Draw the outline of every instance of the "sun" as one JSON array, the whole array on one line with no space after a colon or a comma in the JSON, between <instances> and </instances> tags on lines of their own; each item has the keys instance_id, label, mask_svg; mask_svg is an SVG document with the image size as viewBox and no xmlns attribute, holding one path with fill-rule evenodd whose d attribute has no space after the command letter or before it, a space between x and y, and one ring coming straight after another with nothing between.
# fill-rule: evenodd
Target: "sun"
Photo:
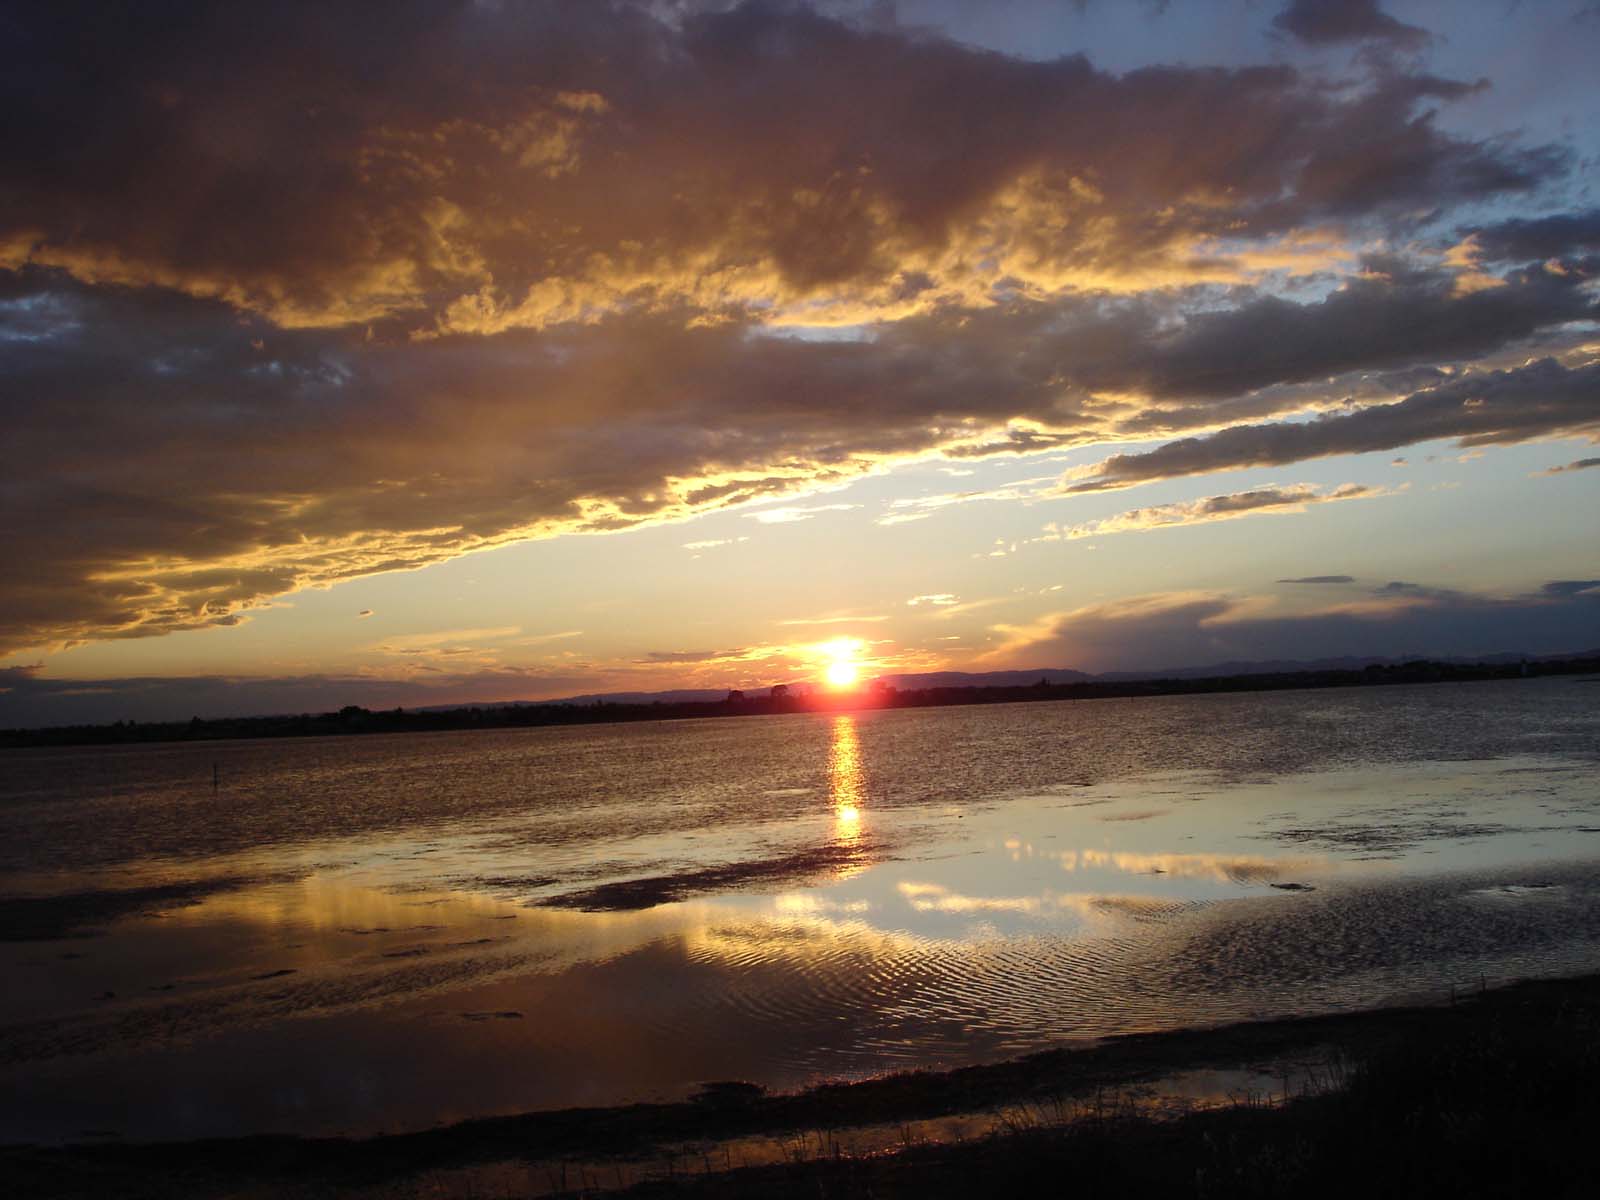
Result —
<instances>
[{"instance_id":1,"label":"sun","mask_svg":"<svg viewBox=\"0 0 1600 1200\"><path fill-rule=\"evenodd\" d=\"M858 686L864 666L862 656L867 644L856 637L839 637L828 641L815 644L810 648L813 661L820 666L823 680L829 688L841 691L851 689Z\"/></svg>"},{"instance_id":2,"label":"sun","mask_svg":"<svg viewBox=\"0 0 1600 1200\"><path fill-rule=\"evenodd\" d=\"M846 659L839 659L830 664L826 669L825 676L829 685L838 688L845 688L854 685L859 677L859 669L855 663Z\"/></svg>"}]
</instances>

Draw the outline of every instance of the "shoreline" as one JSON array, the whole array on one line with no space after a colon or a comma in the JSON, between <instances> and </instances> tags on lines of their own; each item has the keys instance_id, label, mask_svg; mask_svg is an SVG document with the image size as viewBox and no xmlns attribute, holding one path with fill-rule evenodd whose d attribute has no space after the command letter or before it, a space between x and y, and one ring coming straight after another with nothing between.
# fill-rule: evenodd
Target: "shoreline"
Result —
<instances>
[{"instance_id":1,"label":"shoreline","mask_svg":"<svg viewBox=\"0 0 1600 1200\"><path fill-rule=\"evenodd\" d=\"M1345 1013L1111 1037L1088 1046L1053 1049L993 1064L895 1074L776 1095L737 1081L709 1084L693 1101L545 1111L477 1119L431 1130L356 1138L265 1135L183 1142L79 1142L56 1146L0 1145L0 1182L11 1181L13 1194L64 1197L98 1194L224 1196L248 1186L312 1195L377 1194L420 1176L454 1172L535 1172L555 1164L606 1164L606 1170L573 1191L599 1191L600 1174L624 1187L676 1186L672 1163L690 1147L704 1159L703 1183L730 1172L779 1170L773 1163L735 1165L730 1145L766 1138L780 1145L816 1145L818 1158L857 1162L908 1154L964 1153L982 1141L928 1141L907 1134L897 1154L842 1153L840 1133L875 1126L913 1130L918 1123L965 1115L986 1119L994 1136L1064 1129L1037 1114L1103 1111L1107 1096L1125 1098L1188 1071L1242 1071L1273 1079L1288 1071L1283 1093L1294 1094L1294 1080L1326 1079L1337 1064L1360 1063L1422 1045L1477 1046L1491 1027L1543 1031L1565 1024L1600 1030L1600 975L1516 981L1470 994L1441 994L1435 1001ZM1150 1121L1122 1104L1118 1119ZM162 1190L179 1177L184 1181L177 1194ZM1272 1108L1257 1096L1242 1107Z\"/></svg>"},{"instance_id":2,"label":"shoreline","mask_svg":"<svg viewBox=\"0 0 1600 1200\"><path fill-rule=\"evenodd\" d=\"M1600 657L1575 656L1519 662L1444 662L1422 659L1355 670L1321 670L1193 677L1156 677L1128 680L1093 680L1013 686L962 686L899 690L870 686L847 692L816 692L747 697L735 692L721 701L564 703L560 702L495 702L443 710L417 709L370 710L354 705L329 713L237 717L0 729L0 750L261 740L314 737L537 728L682 720L1005 704L1356 688L1586 676L1578 682L1600 682Z\"/></svg>"}]
</instances>

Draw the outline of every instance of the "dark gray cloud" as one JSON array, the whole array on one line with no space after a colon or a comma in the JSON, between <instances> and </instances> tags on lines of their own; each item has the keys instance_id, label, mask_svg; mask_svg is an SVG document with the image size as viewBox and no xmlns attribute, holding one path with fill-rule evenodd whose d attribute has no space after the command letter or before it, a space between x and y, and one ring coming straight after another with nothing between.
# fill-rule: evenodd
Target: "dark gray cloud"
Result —
<instances>
[{"instance_id":1,"label":"dark gray cloud","mask_svg":"<svg viewBox=\"0 0 1600 1200\"><path fill-rule=\"evenodd\" d=\"M1283 507L1306 503L1316 497L1305 489L1288 489L1274 488L1207 498L1202 502L1199 511L1207 515L1241 513L1263 508ZM1358 488L1352 490L1355 495L1361 495L1370 489Z\"/></svg>"},{"instance_id":2,"label":"dark gray cloud","mask_svg":"<svg viewBox=\"0 0 1600 1200\"><path fill-rule=\"evenodd\" d=\"M1280 579L1275 582L1286 584L1347 584L1355 581L1353 576L1345 575L1318 575L1293 578Z\"/></svg>"},{"instance_id":3,"label":"dark gray cloud","mask_svg":"<svg viewBox=\"0 0 1600 1200\"><path fill-rule=\"evenodd\" d=\"M285 331L239 317L217 302L72 286L30 275L0 303L25 314L47 302L71 313L47 334L5 341L9 470L0 481L0 559L5 568L0 644L149 634L239 620L241 608L295 587L428 564L481 545L557 531L602 530L723 506L860 473L870 465L864 455L921 452L958 433L962 418L990 404L992 414L1052 408L1041 381L1010 375L983 346L923 355L915 342L831 344L758 336L739 324L686 329L683 320L635 315L548 332L512 331L486 339L375 343L344 331Z\"/></svg>"},{"instance_id":4,"label":"dark gray cloud","mask_svg":"<svg viewBox=\"0 0 1600 1200\"><path fill-rule=\"evenodd\" d=\"M13 259L61 265L87 280L171 285L300 324L367 322L390 313L412 325L479 328L542 323L631 296L688 295L708 307L865 289L882 299L933 284L929 268L974 233L1014 271L1122 273L1155 266L1179 273L1195 236L1271 234L1321 219L1387 216L1531 187L1562 167L1561 153L1448 135L1417 107L1464 97L1472 84L1390 72L1361 93L1336 92L1281 65L1230 70L1153 67L1112 76L1079 57L1032 63L974 50L915 31L844 24L797 5L751 4L659 21L652 6L620 3L393 4L377 26L366 11L299 0L262 8L188 0L158 7L65 2L11 13L0 96L10 114L0 148L0 244Z\"/></svg>"},{"instance_id":5,"label":"dark gray cloud","mask_svg":"<svg viewBox=\"0 0 1600 1200\"><path fill-rule=\"evenodd\" d=\"M1600 457L1591 457L1576 460L1567 464L1552 467L1542 473L1546 475L1554 475L1563 473L1600 467Z\"/></svg>"},{"instance_id":6,"label":"dark gray cloud","mask_svg":"<svg viewBox=\"0 0 1600 1200\"><path fill-rule=\"evenodd\" d=\"M1428 30L1406 24L1383 12L1376 0L1293 0L1273 20L1274 27L1312 45L1356 41L1377 40L1405 49L1419 49L1431 39Z\"/></svg>"},{"instance_id":7,"label":"dark gray cloud","mask_svg":"<svg viewBox=\"0 0 1600 1200\"><path fill-rule=\"evenodd\" d=\"M1522 262L1539 259L1564 258L1580 252L1592 253L1600 252L1600 208L1585 211L1537 218L1517 218L1483 226L1469 227L1461 231L1472 238L1481 257L1493 261Z\"/></svg>"},{"instance_id":8,"label":"dark gray cloud","mask_svg":"<svg viewBox=\"0 0 1600 1200\"><path fill-rule=\"evenodd\" d=\"M1006 648L992 656L998 662L1031 665L1071 666L1089 671L1195 666L1227 661L1254 661L1355 656L1391 657L1468 656L1507 653L1554 654L1595 650L1600 623L1600 590L1570 592L1542 589L1526 595L1501 596L1419 587L1414 594L1368 599L1311 612L1271 617L1240 597L1205 593L1177 593L1136 598L1057 614L1027 627L1009 629Z\"/></svg>"},{"instance_id":9,"label":"dark gray cloud","mask_svg":"<svg viewBox=\"0 0 1600 1200\"><path fill-rule=\"evenodd\" d=\"M1157 479L1249 467L1287 464L1331 455L1379 451L1431 440L1450 438L1465 446L1513 443L1543 437L1600 429L1600 364L1569 368L1547 357L1518 369L1475 373L1391 404L1373 406L1353 413L1324 415L1303 423L1238 426L1204 437L1182 439L1145 453L1115 455L1098 465L1092 477L1064 488L1072 492L1094 491Z\"/></svg>"},{"instance_id":10,"label":"dark gray cloud","mask_svg":"<svg viewBox=\"0 0 1600 1200\"><path fill-rule=\"evenodd\" d=\"M1013 453L1273 417L1305 403L1269 389L1481 355L1591 314L1583 272L1513 271L1502 286L1458 295L1451 275L1380 259L1326 299L1301 305L1251 290L1247 251L1286 233L1404 234L1422 214L1527 191L1565 171L1562 151L1446 132L1428 114L1477 87L1384 67L1338 90L1287 67L1099 69L1081 57L1024 62L893 25L832 21L800 5L662 7L621 3L393 4L382 15L322 3L102 5L66 1L8 12L0 68L0 369L7 469L0 473L0 651L237 623L285 591L424 565L520 538L625 528L850 479L900 455ZM858 341L778 337L762 323L811 309L866 330Z\"/></svg>"},{"instance_id":11,"label":"dark gray cloud","mask_svg":"<svg viewBox=\"0 0 1600 1200\"><path fill-rule=\"evenodd\" d=\"M1588 311L1575 281L1536 268L1488 291L1454 297L1441 277L1394 268L1311 304L1255 300L1186 318L1176 300L1075 297L940 311L875 326L868 340L836 342L768 336L741 321L688 327L685 311L621 312L592 322L438 339L372 339L355 330L286 330L220 303L162 290L91 287L36 268L0 274L0 347L10 470L0 480L1 646L16 647L237 623L249 608L295 588L427 565L485 545L561 532L617 529L851 478L893 455L1014 453L1295 410L1305 397L1248 390L1417 357L1485 352ZM1527 436L1580 425L1593 394L1462 407L1449 390L1490 385L1463 379L1396 405L1305 425L1262 426L1249 438L1291 457L1499 428ZM1168 461L1186 446L1194 471L1226 468L1238 430L1156 451ZM971 431L1023 417L1057 432L974 439ZM1552 364L1515 373L1530 394L1550 391L1566 373ZM1101 389L1151 397L1142 413L1094 406ZM1096 485L1141 468L1126 455ZM1432 368L1407 368L1398 379L1449 379Z\"/></svg>"},{"instance_id":12,"label":"dark gray cloud","mask_svg":"<svg viewBox=\"0 0 1600 1200\"><path fill-rule=\"evenodd\" d=\"M951 319L938 315L899 322L902 345L938 343L951 358L965 347L981 345L1003 351L984 363L1005 371L1005 381L1053 376L1064 388L1054 407L1021 414L1062 424L1077 404L1102 391L1138 395L1149 402L1135 411L1111 413L1095 422L1109 436L1138 439L1226 421L1274 416L1325 398L1330 378L1349 375L1337 384L1351 401L1368 401L1449 381L1435 363L1470 360L1597 314L1584 274L1534 268L1511 272L1498 287L1462 293L1455 275L1389 256L1368 258L1360 275L1318 301L1299 302L1237 289L1224 302L1189 311L1171 296L1143 296L1120 300L1068 298L1049 303L1019 303ZM971 445L964 454L1021 453L1085 439L1080 435L1021 430L1010 431L1004 440Z\"/></svg>"},{"instance_id":13,"label":"dark gray cloud","mask_svg":"<svg viewBox=\"0 0 1600 1200\"><path fill-rule=\"evenodd\" d=\"M1142 338L1148 356L1138 364L1118 362L1103 378L1106 385L1141 388L1158 397L1204 398L1236 395L1271 384L1329 377L1353 370L1473 357L1564 321L1595 317L1597 310L1583 288L1584 278L1535 268L1508 275L1505 285L1461 295L1447 273L1418 269L1401 260L1374 257L1364 264L1366 272L1318 302L1302 304L1269 295L1196 315L1164 335L1153 330ZM1091 385L1099 381L1091 369L1084 376Z\"/></svg>"},{"instance_id":14,"label":"dark gray cloud","mask_svg":"<svg viewBox=\"0 0 1600 1200\"><path fill-rule=\"evenodd\" d=\"M1586 580L1566 580L1550 581L1543 586L1543 592L1549 595L1562 597L1571 596L1600 591L1600 579L1590 579Z\"/></svg>"}]
</instances>

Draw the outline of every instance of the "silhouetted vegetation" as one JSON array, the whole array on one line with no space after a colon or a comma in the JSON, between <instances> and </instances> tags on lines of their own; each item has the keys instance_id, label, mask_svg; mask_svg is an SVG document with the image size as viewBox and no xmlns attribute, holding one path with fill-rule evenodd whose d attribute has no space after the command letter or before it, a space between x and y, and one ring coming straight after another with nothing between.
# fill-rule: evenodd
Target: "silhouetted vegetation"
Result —
<instances>
[{"instance_id":1,"label":"silhouetted vegetation","mask_svg":"<svg viewBox=\"0 0 1600 1200\"><path fill-rule=\"evenodd\" d=\"M638 703L521 703L442 709L371 710L353 705L329 713L205 719L196 717L187 722L137 722L0 730L0 748L346 735L357 734L519 728L826 711L924 707L1473 681L1600 672L1600 657L1519 662L1464 663L1423 660L1370 666L1359 670L1319 670L1193 678L1155 678L1140 680L1097 680L1010 686L939 687L899 690L879 684L845 692L800 692L780 684L763 696L732 692L723 700Z\"/></svg>"},{"instance_id":2,"label":"silhouetted vegetation","mask_svg":"<svg viewBox=\"0 0 1600 1200\"><path fill-rule=\"evenodd\" d=\"M1074 1195L1272 1200L1284 1197L1576 1197L1596 1194L1588 1141L1600 1112L1600 1030L1592 994L1579 1001L1548 992L1511 1001L1443 1012L1438 1021L1413 1024L1404 1035L1365 1042L1326 1078L1340 1086L1275 1105L1258 1096L1172 1120L1153 1119L1127 1104L1080 1108L1073 1119L1052 1121L1048 1107L1022 1107L987 1139L916 1147L890 1156L822 1157L806 1162L648 1182L626 1192L633 1197L933 1197Z\"/></svg>"},{"instance_id":3,"label":"silhouetted vegetation","mask_svg":"<svg viewBox=\"0 0 1600 1200\"><path fill-rule=\"evenodd\" d=\"M409 1196L592 1194L620 1186L637 1197L931 1197L1071 1195L1126 1197L1351 1197L1589 1196L1593 1186L1588 1140L1600 1107L1600 977L1518 985L1445 1007L1392 1010L1114 1039L1090 1049L1054 1051L1011 1062L940 1073L917 1072L783 1096L738 1082L713 1085L691 1102L529 1114L365 1140L265 1137L193 1143L0 1148L0 1185L8 1195L48 1197ZM1153 1116L1129 1102L1128 1085L1187 1067L1258 1064L1291 1058L1321 1064L1301 1073L1291 1099L1242 1094L1233 1104L1177 1116ZM912 1135L896 1153L855 1156L830 1151L843 1129L975 1111L990 1114L989 1135L958 1142L926 1142ZM791 1162L741 1168L724 1148L731 1139L767 1135L798 1148Z\"/></svg>"}]
</instances>

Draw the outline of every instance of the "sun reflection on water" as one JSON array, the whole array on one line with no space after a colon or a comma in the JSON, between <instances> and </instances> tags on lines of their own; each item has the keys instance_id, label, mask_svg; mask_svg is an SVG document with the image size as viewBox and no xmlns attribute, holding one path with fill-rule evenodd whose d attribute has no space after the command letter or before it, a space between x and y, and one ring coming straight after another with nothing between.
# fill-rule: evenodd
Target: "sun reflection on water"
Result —
<instances>
[{"instance_id":1,"label":"sun reflection on water","mask_svg":"<svg viewBox=\"0 0 1600 1200\"><path fill-rule=\"evenodd\" d=\"M865 798L860 746L854 716L840 713L833 719L830 758L830 795L834 811L834 836L836 844L843 848L853 849L859 846L862 836L862 815ZM853 874L860 868L852 864L839 873L840 878Z\"/></svg>"}]
</instances>

